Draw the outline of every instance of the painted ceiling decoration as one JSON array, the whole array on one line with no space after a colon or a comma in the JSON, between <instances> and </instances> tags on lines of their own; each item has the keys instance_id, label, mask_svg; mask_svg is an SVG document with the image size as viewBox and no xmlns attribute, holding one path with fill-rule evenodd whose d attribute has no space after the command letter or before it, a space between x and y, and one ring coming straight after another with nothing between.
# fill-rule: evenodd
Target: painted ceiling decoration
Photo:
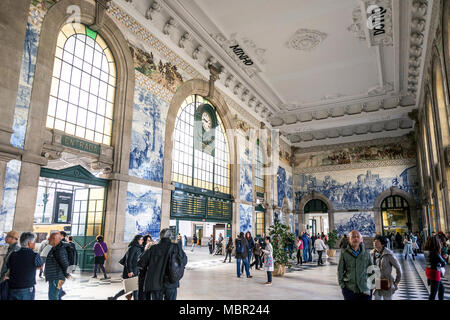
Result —
<instances>
[{"instance_id":1,"label":"painted ceiling decoration","mask_svg":"<svg viewBox=\"0 0 450 320\"><path fill-rule=\"evenodd\" d=\"M222 71L216 84L218 89L258 121L262 121L270 128L279 129L283 137L293 147L307 148L319 145L331 145L401 136L413 131L415 122L406 115L417 107L417 93L420 89L425 53L429 49L428 32L435 5L434 0L333 0L266 2L262 7L259 0L230 1L201 0L113 0L113 4L122 8L162 41L173 43L169 47L202 76L206 76L208 64L212 63L222 66Z\"/></svg>"},{"instance_id":2,"label":"painted ceiling decoration","mask_svg":"<svg viewBox=\"0 0 450 320\"><path fill-rule=\"evenodd\" d=\"M315 30L301 28L296 31L294 35L290 38L286 44L287 47L293 49L303 51L310 51L318 46L324 41L327 36L325 33Z\"/></svg>"}]
</instances>

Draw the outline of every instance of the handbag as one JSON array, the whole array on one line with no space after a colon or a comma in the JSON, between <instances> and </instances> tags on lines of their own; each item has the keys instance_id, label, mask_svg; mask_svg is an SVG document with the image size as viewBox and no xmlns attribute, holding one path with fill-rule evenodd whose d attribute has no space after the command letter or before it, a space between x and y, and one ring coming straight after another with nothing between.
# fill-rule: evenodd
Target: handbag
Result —
<instances>
[{"instance_id":1,"label":"handbag","mask_svg":"<svg viewBox=\"0 0 450 320\"><path fill-rule=\"evenodd\" d=\"M377 278L379 279L375 279L375 289L382 290L390 290L390 286L389 279L381 278Z\"/></svg>"},{"instance_id":2,"label":"handbag","mask_svg":"<svg viewBox=\"0 0 450 320\"><path fill-rule=\"evenodd\" d=\"M107 256L107 255L104 250L101 244L100 245L101 249L103 253L105 260L106 261L108 257Z\"/></svg>"},{"instance_id":3,"label":"handbag","mask_svg":"<svg viewBox=\"0 0 450 320\"><path fill-rule=\"evenodd\" d=\"M445 267L439 267L438 270L440 271L441 275L441 277L444 277L445 275L446 270Z\"/></svg>"},{"instance_id":4,"label":"handbag","mask_svg":"<svg viewBox=\"0 0 450 320\"><path fill-rule=\"evenodd\" d=\"M125 293L136 291L139 289L138 280L138 276L134 276L136 277L126 278L128 279L123 279L123 286Z\"/></svg>"}]
</instances>

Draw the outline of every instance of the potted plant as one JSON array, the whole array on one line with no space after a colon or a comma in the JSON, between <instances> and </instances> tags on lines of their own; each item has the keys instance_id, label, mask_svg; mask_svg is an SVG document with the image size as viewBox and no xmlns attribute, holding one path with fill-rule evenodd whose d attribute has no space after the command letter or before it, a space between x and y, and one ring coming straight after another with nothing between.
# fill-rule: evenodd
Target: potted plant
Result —
<instances>
[{"instance_id":1,"label":"potted plant","mask_svg":"<svg viewBox=\"0 0 450 320\"><path fill-rule=\"evenodd\" d=\"M330 257L334 257L336 254L336 250L334 249L338 239L338 234L337 230L332 230L334 231L329 232L327 236L326 245L328 245L329 249L327 251L327 255Z\"/></svg>"},{"instance_id":2,"label":"potted plant","mask_svg":"<svg viewBox=\"0 0 450 320\"><path fill-rule=\"evenodd\" d=\"M274 271L273 274L275 276L282 276L285 274L286 266L289 267L291 266L289 262L289 253L287 247L290 241L294 241L294 235L289 232L289 228L287 225L283 224L276 220L274 224L269 227L269 233L271 237L271 241L273 248Z\"/></svg>"}]
</instances>

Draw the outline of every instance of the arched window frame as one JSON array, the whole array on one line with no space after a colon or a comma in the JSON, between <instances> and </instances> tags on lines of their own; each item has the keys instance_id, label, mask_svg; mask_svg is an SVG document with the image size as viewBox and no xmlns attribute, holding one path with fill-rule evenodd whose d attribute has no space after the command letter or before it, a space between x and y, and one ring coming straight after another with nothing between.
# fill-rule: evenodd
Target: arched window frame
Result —
<instances>
[{"instance_id":1,"label":"arched window frame","mask_svg":"<svg viewBox=\"0 0 450 320\"><path fill-rule=\"evenodd\" d=\"M52 80L46 122L47 128L60 130L68 134L100 144L111 145L113 130L114 107L117 81L115 60L111 51L103 38L96 32L92 30L86 25L79 23L69 23L62 26L58 35L53 67Z\"/></svg>"},{"instance_id":2,"label":"arched window frame","mask_svg":"<svg viewBox=\"0 0 450 320\"><path fill-rule=\"evenodd\" d=\"M222 120L212 103L203 96L196 94L186 97L178 111L175 123L173 136L172 181L174 182L222 193L229 194L231 189L230 182L230 158L229 145ZM215 148L214 156L205 153L195 149L194 142L194 123L195 113L199 106L207 103L213 107L218 124L215 130Z\"/></svg>"}]
</instances>

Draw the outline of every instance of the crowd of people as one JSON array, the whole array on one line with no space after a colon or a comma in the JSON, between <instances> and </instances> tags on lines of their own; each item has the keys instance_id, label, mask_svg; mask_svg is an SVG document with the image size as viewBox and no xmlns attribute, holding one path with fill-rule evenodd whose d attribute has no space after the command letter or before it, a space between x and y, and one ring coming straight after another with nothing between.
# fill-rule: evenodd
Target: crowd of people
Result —
<instances>
[{"instance_id":1,"label":"crowd of people","mask_svg":"<svg viewBox=\"0 0 450 320\"><path fill-rule=\"evenodd\" d=\"M380 235L375 235L372 252L366 249L360 231L354 230L343 236L339 244L340 252L337 270L337 279L345 300L391 300L402 278L402 268L393 250L401 251L403 259L413 258L423 252L426 264L425 274L430 288L429 300L443 299L445 290L442 280L448 260L448 248L450 244L450 233L433 233L422 246L422 238L415 233ZM48 300L61 300L64 295L63 284L69 279L76 268L78 254L72 237L63 231L54 232L36 248L36 235L30 231L20 234L14 230L7 233L5 238L8 248L1 268L0 279L0 298L12 300L35 300L36 270L39 270L39 277L44 276L48 286ZM130 300L176 300L177 292L187 261L187 257L184 251L187 245L187 237L179 234L173 242L171 229L162 229L158 243L154 241L150 235L136 235L129 244L125 254L119 262L123 267L122 279L132 279L136 284L132 292L127 294L124 289L107 299L115 300L124 295ZM264 270L267 274L265 285L272 285L274 266L273 248L271 242L271 237L262 235L253 238L249 231L239 233L234 241L229 237L224 250L226 255L222 263L231 263L234 249L236 264L236 274L239 279L245 273L246 278L252 278L251 269ZM324 233L311 236L305 232L294 240L294 236L284 243L284 249L291 259L296 259L299 265L312 261L313 253L317 255L317 266L323 266L323 254L327 249L327 237ZM102 235L98 235L93 246L94 256L93 278L97 278L97 273L100 269L103 275L102 280L109 279L104 266L108 258L108 247ZM221 233L215 243L212 236L209 245L210 254L222 254L223 240ZM192 250L198 242L193 240ZM292 257L296 246L296 258ZM218 250L213 251L213 242Z\"/></svg>"}]
</instances>

